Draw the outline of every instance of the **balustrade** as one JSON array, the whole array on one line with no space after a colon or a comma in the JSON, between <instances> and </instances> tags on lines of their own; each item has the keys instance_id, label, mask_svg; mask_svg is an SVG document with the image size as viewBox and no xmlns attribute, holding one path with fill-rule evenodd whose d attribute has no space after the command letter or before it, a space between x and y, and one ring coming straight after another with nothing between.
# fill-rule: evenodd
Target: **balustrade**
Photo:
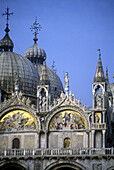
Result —
<instances>
[{"instance_id":1,"label":"balustrade","mask_svg":"<svg viewBox=\"0 0 114 170\"><path fill-rule=\"evenodd\" d=\"M99 148L101 149L95 148L83 148L85 149L76 148L70 149L64 148L62 149L3 149L5 150L1 149L0 150L0 157L10 157L8 156L17 157L15 156L20 157L28 156L26 157L32 156L30 157L39 156L37 157L45 156L54 157L52 156L57 156L61 157L62 156L67 156L65 155L69 156L90 155L90 156L93 155L114 155L114 148Z\"/></svg>"},{"instance_id":2,"label":"balustrade","mask_svg":"<svg viewBox=\"0 0 114 170\"><path fill-rule=\"evenodd\" d=\"M91 128L94 129L98 129L96 130L101 129L106 129L106 123L92 123Z\"/></svg>"}]
</instances>

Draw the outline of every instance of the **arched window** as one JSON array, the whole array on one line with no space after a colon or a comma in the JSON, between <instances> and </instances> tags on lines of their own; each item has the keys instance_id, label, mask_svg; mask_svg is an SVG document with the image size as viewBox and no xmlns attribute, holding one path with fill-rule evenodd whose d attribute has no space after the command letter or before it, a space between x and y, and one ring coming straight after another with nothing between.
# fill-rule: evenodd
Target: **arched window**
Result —
<instances>
[{"instance_id":1,"label":"arched window","mask_svg":"<svg viewBox=\"0 0 114 170\"><path fill-rule=\"evenodd\" d=\"M71 148L71 139L69 138L65 138L64 141L64 148Z\"/></svg>"},{"instance_id":2,"label":"arched window","mask_svg":"<svg viewBox=\"0 0 114 170\"><path fill-rule=\"evenodd\" d=\"M20 140L18 138L14 138L12 142L12 149L19 149L20 147Z\"/></svg>"}]
</instances>

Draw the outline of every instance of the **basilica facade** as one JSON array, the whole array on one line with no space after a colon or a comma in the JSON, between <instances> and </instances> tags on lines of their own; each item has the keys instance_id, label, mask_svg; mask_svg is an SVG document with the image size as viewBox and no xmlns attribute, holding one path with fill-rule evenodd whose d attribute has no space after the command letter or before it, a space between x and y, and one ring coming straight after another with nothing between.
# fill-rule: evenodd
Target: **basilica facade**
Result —
<instances>
[{"instance_id":1,"label":"basilica facade","mask_svg":"<svg viewBox=\"0 0 114 170\"><path fill-rule=\"evenodd\" d=\"M25 51L24 56L13 52L14 44L9 35L9 27L8 18L11 14L7 7L7 12L3 15L7 15L7 22L5 31L5 35L0 41L0 169L3 170L13 169L20 170L68 170L110 170L114 170L114 100L114 83L110 84L108 76L108 69L106 69L106 74L104 74L101 58L101 53L99 49L98 63L92 86L93 101L92 108L84 104L82 107L81 100L76 98L69 89L69 76L67 72L64 77L65 83L65 89L60 79L54 70L47 67L46 62L46 52L37 45L37 35L40 28L36 19L31 28L34 32L34 44Z\"/></svg>"}]
</instances>

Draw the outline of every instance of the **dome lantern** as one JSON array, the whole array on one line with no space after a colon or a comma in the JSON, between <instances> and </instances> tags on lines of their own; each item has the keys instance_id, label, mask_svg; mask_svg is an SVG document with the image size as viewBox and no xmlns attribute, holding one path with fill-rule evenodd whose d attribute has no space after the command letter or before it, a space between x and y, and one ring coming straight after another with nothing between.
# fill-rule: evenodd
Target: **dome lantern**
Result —
<instances>
[{"instance_id":1,"label":"dome lantern","mask_svg":"<svg viewBox=\"0 0 114 170\"><path fill-rule=\"evenodd\" d=\"M6 33L4 37L0 42L0 51L13 51L14 44L13 43L13 42L9 36L8 32L10 31L8 22L10 14L11 15L13 15L13 13L9 13L9 8L7 8L7 11L1 15L7 15L7 21L5 31Z\"/></svg>"}]
</instances>

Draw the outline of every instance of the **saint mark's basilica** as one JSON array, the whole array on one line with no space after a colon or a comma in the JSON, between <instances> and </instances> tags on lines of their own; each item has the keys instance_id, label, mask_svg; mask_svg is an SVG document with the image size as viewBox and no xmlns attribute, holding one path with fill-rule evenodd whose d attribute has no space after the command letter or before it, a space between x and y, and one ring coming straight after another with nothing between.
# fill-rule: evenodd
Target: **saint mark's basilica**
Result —
<instances>
[{"instance_id":1,"label":"saint mark's basilica","mask_svg":"<svg viewBox=\"0 0 114 170\"><path fill-rule=\"evenodd\" d=\"M24 56L13 52L14 44L9 35L9 17L12 13L9 12L9 7L3 15L6 15L7 21L5 31L5 36L2 38L0 34L1 41L0 39L0 170L7 170L11 169L20 170L77 170L114 170L114 92L114 83L110 84L108 76L108 69L106 69L106 73L104 74L101 57L101 53L99 49L99 55L92 86L93 101L92 108L81 104L81 100L76 98L69 89L69 76L67 72L65 75L65 87L64 89L60 79L54 70L46 66L46 52L37 45L37 36L40 26L36 18L31 28L34 34L34 44L25 51Z\"/></svg>"}]
</instances>

